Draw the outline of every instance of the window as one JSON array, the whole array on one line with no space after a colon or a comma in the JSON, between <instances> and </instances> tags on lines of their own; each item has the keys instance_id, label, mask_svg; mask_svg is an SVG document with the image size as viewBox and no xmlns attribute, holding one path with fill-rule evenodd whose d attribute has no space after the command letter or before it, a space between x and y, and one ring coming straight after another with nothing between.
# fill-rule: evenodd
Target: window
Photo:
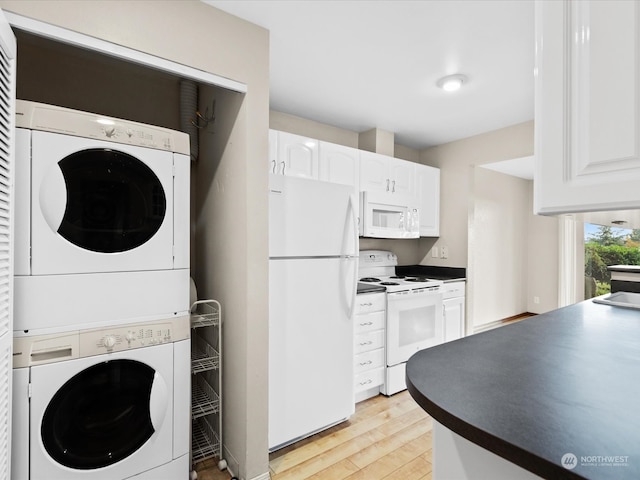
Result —
<instances>
[{"instance_id":1,"label":"window","mask_svg":"<svg viewBox=\"0 0 640 480\"><path fill-rule=\"evenodd\" d=\"M610 273L606 267L613 265L640 265L640 229L631 229L585 223L584 239L585 243L585 299L590 298L610 292Z\"/></svg>"}]
</instances>

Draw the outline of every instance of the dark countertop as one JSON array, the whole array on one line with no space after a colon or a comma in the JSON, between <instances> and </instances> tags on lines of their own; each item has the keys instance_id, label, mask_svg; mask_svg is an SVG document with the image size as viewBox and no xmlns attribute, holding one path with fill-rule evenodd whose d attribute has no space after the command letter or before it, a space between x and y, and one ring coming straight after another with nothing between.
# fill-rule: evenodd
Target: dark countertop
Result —
<instances>
[{"instance_id":1,"label":"dark countertop","mask_svg":"<svg viewBox=\"0 0 640 480\"><path fill-rule=\"evenodd\" d=\"M640 311L596 304L589 300L502 327L418 352L407 363L407 388L417 403L437 421L464 438L544 478L640 479ZM628 456L626 465L599 466L583 462L581 457ZM560 461L567 452L577 456L577 467L571 471L562 467Z\"/></svg>"},{"instance_id":2,"label":"dark countertop","mask_svg":"<svg viewBox=\"0 0 640 480\"><path fill-rule=\"evenodd\" d=\"M459 267L447 267L424 265L406 265L402 266L396 266L396 275L415 276L424 276L430 278L447 282L458 281L462 281L466 279L466 269Z\"/></svg>"},{"instance_id":3,"label":"dark countertop","mask_svg":"<svg viewBox=\"0 0 640 480\"><path fill-rule=\"evenodd\" d=\"M385 286L369 284L358 282L357 287L357 294L368 293L381 292L385 292L386 290Z\"/></svg>"}]
</instances>

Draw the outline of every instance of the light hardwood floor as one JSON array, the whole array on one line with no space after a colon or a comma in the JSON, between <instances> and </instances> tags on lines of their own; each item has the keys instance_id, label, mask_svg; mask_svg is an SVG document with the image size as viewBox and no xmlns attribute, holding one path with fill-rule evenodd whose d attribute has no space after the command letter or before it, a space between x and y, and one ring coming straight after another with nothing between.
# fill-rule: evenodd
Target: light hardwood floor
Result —
<instances>
[{"instance_id":1,"label":"light hardwood floor","mask_svg":"<svg viewBox=\"0 0 640 480\"><path fill-rule=\"evenodd\" d=\"M278 451L270 455L270 472L272 480L379 480L431 480L432 434L432 420L413 400L405 391L390 397L378 396L357 404L355 413L348 421ZM198 480L217 480L228 479L230 475L218 476L217 468L213 462L206 468L198 468Z\"/></svg>"}]
</instances>

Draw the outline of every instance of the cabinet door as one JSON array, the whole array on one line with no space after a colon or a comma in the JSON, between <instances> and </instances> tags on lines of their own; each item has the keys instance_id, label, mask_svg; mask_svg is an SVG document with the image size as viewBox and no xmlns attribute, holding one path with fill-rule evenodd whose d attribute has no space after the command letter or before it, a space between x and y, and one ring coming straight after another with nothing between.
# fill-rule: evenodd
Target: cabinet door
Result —
<instances>
[{"instance_id":1,"label":"cabinet door","mask_svg":"<svg viewBox=\"0 0 640 480\"><path fill-rule=\"evenodd\" d=\"M359 202L360 172L360 151L354 148L344 146L321 141L319 144L319 176L320 180L347 185L352 187L354 207L357 216L360 214ZM358 218L359 231L361 228L361 222Z\"/></svg>"},{"instance_id":2,"label":"cabinet door","mask_svg":"<svg viewBox=\"0 0 640 480\"><path fill-rule=\"evenodd\" d=\"M536 134L535 210L540 213L557 213L579 211L610 210L640 207L640 73L640 2L624 1L564 1L536 2L536 101L535 112Z\"/></svg>"},{"instance_id":3,"label":"cabinet door","mask_svg":"<svg viewBox=\"0 0 640 480\"><path fill-rule=\"evenodd\" d=\"M389 164L389 157L375 153L362 151L360 158L360 190L364 191L390 192Z\"/></svg>"},{"instance_id":4,"label":"cabinet door","mask_svg":"<svg viewBox=\"0 0 640 480\"><path fill-rule=\"evenodd\" d=\"M290 176L318 179L319 174L318 161L318 141L313 139L285 132L278 132L278 173Z\"/></svg>"},{"instance_id":5,"label":"cabinet door","mask_svg":"<svg viewBox=\"0 0 640 480\"><path fill-rule=\"evenodd\" d=\"M439 236L440 187L440 169L424 165L416 164L416 191L419 201L420 213L420 237L435 237Z\"/></svg>"},{"instance_id":6,"label":"cabinet door","mask_svg":"<svg viewBox=\"0 0 640 480\"><path fill-rule=\"evenodd\" d=\"M352 186L354 187L354 193L358 193L359 185L359 152L357 149L321 141L319 144L319 176L320 180Z\"/></svg>"},{"instance_id":7,"label":"cabinet door","mask_svg":"<svg viewBox=\"0 0 640 480\"><path fill-rule=\"evenodd\" d=\"M444 341L446 342L458 339L464 337L464 297L456 297L458 298L448 299L443 301L444 322Z\"/></svg>"},{"instance_id":8,"label":"cabinet door","mask_svg":"<svg viewBox=\"0 0 640 480\"><path fill-rule=\"evenodd\" d=\"M389 163L390 189L391 193L397 193L411 196L415 196L415 163L400 159L390 158Z\"/></svg>"},{"instance_id":9,"label":"cabinet door","mask_svg":"<svg viewBox=\"0 0 640 480\"><path fill-rule=\"evenodd\" d=\"M269 142L269 151L268 158L269 168L269 172L274 174L278 173L278 148L277 150L278 142L278 132L274 130L270 129L268 138Z\"/></svg>"}]
</instances>

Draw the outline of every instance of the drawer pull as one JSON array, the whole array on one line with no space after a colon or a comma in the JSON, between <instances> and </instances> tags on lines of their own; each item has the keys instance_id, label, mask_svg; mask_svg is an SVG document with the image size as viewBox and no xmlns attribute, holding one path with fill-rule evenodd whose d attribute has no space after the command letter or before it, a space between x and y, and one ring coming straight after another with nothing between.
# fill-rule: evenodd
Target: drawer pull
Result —
<instances>
[{"instance_id":1,"label":"drawer pull","mask_svg":"<svg viewBox=\"0 0 640 480\"><path fill-rule=\"evenodd\" d=\"M360 342L359 346L364 346L373 344L373 341L370 340L366 342Z\"/></svg>"},{"instance_id":2,"label":"drawer pull","mask_svg":"<svg viewBox=\"0 0 640 480\"><path fill-rule=\"evenodd\" d=\"M363 307L367 306L371 306L374 304L370 302L366 302L368 303L361 303L360 306Z\"/></svg>"},{"instance_id":3,"label":"drawer pull","mask_svg":"<svg viewBox=\"0 0 640 480\"><path fill-rule=\"evenodd\" d=\"M365 362L360 362L359 365L362 366L369 365L373 363L371 360L369 360Z\"/></svg>"},{"instance_id":4,"label":"drawer pull","mask_svg":"<svg viewBox=\"0 0 640 480\"><path fill-rule=\"evenodd\" d=\"M364 322L360 323L360 326L368 326L373 325L373 322L371 321L367 322Z\"/></svg>"},{"instance_id":5,"label":"drawer pull","mask_svg":"<svg viewBox=\"0 0 640 480\"><path fill-rule=\"evenodd\" d=\"M359 382L359 385L366 385L371 383L374 381L371 379L369 379L363 382Z\"/></svg>"}]
</instances>

